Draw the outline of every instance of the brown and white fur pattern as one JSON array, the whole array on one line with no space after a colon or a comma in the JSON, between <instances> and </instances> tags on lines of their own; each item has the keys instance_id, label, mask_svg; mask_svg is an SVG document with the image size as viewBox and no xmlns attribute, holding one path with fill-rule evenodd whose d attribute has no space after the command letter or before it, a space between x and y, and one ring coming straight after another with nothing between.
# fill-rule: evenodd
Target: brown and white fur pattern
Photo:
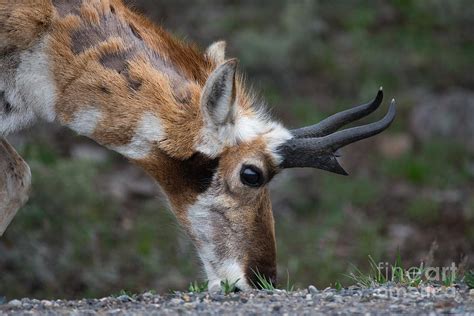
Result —
<instances>
[{"instance_id":1,"label":"brown and white fur pattern","mask_svg":"<svg viewBox=\"0 0 474 316\"><path fill-rule=\"evenodd\" d=\"M236 74L237 60L225 60L225 42L216 42L205 53L190 45L182 42L127 8L118 0L0 0L0 135L5 135L25 127L40 119L61 124L123 155L147 171L161 185L180 224L184 227L195 244L210 282L210 289L218 288L221 280L237 281L240 289L250 289L256 269L273 281L276 276L274 224L268 190L265 185L256 188L244 185L239 177L243 165L255 166L262 170L265 184L277 173L281 158L276 152L277 147L291 137L290 133L278 123L268 119L255 99L246 89L240 76Z\"/></svg>"}]
</instances>

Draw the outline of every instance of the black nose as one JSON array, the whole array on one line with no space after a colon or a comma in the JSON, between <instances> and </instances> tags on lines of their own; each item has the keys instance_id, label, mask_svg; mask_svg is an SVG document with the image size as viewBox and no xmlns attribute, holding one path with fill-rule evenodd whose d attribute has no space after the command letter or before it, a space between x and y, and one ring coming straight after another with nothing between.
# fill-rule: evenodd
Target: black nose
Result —
<instances>
[{"instance_id":1,"label":"black nose","mask_svg":"<svg viewBox=\"0 0 474 316\"><path fill-rule=\"evenodd\" d=\"M272 265L260 265L258 266L250 266L247 268L246 275L249 284L256 288L261 289L265 286L265 282L270 283L275 287L277 282L277 277L276 266Z\"/></svg>"}]
</instances>

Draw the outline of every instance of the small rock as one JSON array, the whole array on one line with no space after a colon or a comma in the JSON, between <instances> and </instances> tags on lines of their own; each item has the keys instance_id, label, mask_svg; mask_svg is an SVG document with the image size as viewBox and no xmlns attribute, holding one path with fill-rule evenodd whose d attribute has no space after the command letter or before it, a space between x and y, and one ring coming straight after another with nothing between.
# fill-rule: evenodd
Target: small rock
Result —
<instances>
[{"instance_id":1,"label":"small rock","mask_svg":"<svg viewBox=\"0 0 474 316\"><path fill-rule=\"evenodd\" d=\"M121 309L113 309L106 312L107 315L119 314L121 311Z\"/></svg>"},{"instance_id":2,"label":"small rock","mask_svg":"<svg viewBox=\"0 0 474 316\"><path fill-rule=\"evenodd\" d=\"M125 303L125 302L129 302L133 300L132 299L130 296L126 295L121 295L117 297L117 301L118 300Z\"/></svg>"},{"instance_id":3,"label":"small rock","mask_svg":"<svg viewBox=\"0 0 474 316\"><path fill-rule=\"evenodd\" d=\"M182 299L178 298L174 298L172 299L171 299L170 303L174 305L179 305L184 303L184 301Z\"/></svg>"},{"instance_id":4,"label":"small rock","mask_svg":"<svg viewBox=\"0 0 474 316\"><path fill-rule=\"evenodd\" d=\"M472 289L469 291L469 295L474 298L474 289Z\"/></svg>"},{"instance_id":5,"label":"small rock","mask_svg":"<svg viewBox=\"0 0 474 316\"><path fill-rule=\"evenodd\" d=\"M18 307L22 305L21 301L20 301L16 299L12 300L8 303L8 305L16 307Z\"/></svg>"},{"instance_id":6,"label":"small rock","mask_svg":"<svg viewBox=\"0 0 474 316\"><path fill-rule=\"evenodd\" d=\"M44 307L51 307L53 305L51 301L46 300L42 300L41 303Z\"/></svg>"},{"instance_id":7,"label":"small rock","mask_svg":"<svg viewBox=\"0 0 474 316\"><path fill-rule=\"evenodd\" d=\"M313 295L316 294L318 294L319 291L318 290L315 286L311 285L308 288L308 292Z\"/></svg>"},{"instance_id":8,"label":"small rock","mask_svg":"<svg viewBox=\"0 0 474 316\"><path fill-rule=\"evenodd\" d=\"M190 302L191 299L189 295L185 294L182 296L182 299L186 302Z\"/></svg>"}]
</instances>

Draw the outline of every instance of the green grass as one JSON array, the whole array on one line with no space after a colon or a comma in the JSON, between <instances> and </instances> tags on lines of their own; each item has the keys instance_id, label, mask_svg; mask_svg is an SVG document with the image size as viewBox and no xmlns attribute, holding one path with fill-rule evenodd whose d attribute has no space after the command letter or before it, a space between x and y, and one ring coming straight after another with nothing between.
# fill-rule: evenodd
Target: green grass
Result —
<instances>
[{"instance_id":1,"label":"green grass","mask_svg":"<svg viewBox=\"0 0 474 316\"><path fill-rule=\"evenodd\" d=\"M233 282L231 282L227 279L222 281L221 280L220 287L221 285L221 290L225 295L229 295L231 293L237 292L237 288L236 285L240 279L238 279Z\"/></svg>"},{"instance_id":2,"label":"green grass","mask_svg":"<svg viewBox=\"0 0 474 316\"><path fill-rule=\"evenodd\" d=\"M252 268L252 271L257 278L257 284L253 284L254 286L255 287L264 290L275 290L275 287L273 283L264 276L266 275L261 274L258 270L258 268L255 272Z\"/></svg>"},{"instance_id":3,"label":"green grass","mask_svg":"<svg viewBox=\"0 0 474 316\"><path fill-rule=\"evenodd\" d=\"M470 289L474 289L474 270L471 270L467 272L465 276L465 282Z\"/></svg>"},{"instance_id":4,"label":"green grass","mask_svg":"<svg viewBox=\"0 0 474 316\"><path fill-rule=\"evenodd\" d=\"M113 297L117 297L115 298L122 296L126 296L132 298L134 298L138 295L136 294L135 294L130 291L123 289L122 288L119 292L111 295Z\"/></svg>"},{"instance_id":5,"label":"green grass","mask_svg":"<svg viewBox=\"0 0 474 316\"><path fill-rule=\"evenodd\" d=\"M191 282L188 288L188 291L191 292L196 293L200 293L208 291L208 287L209 281L207 280L204 282L199 282L197 281Z\"/></svg>"},{"instance_id":6,"label":"green grass","mask_svg":"<svg viewBox=\"0 0 474 316\"><path fill-rule=\"evenodd\" d=\"M403 265L401 256L398 250L394 264L388 266L383 263L380 267L370 255L369 258L369 271L365 273L352 264L352 271L346 276L360 286L367 288L385 284L391 282L399 285L417 287L423 284L439 284L448 287L452 286L460 281L460 277L450 270L445 271L444 268L434 267L427 267L422 263L418 266L407 267ZM473 288L474 284L474 271L466 273L464 279L467 285Z\"/></svg>"},{"instance_id":7,"label":"green grass","mask_svg":"<svg viewBox=\"0 0 474 316\"><path fill-rule=\"evenodd\" d=\"M295 285L294 284L290 282L290 277L288 269L287 271L287 279L285 288L287 292L291 292L294 291L295 287Z\"/></svg>"},{"instance_id":8,"label":"green grass","mask_svg":"<svg viewBox=\"0 0 474 316\"><path fill-rule=\"evenodd\" d=\"M360 270L356 266L352 265L352 270L349 274L345 275L359 286L367 288L372 287L390 282L407 286L411 286L418 287L423 281L424 268L422 263L417 267L404 268L400 253L397 252L394 264L387 266L383 263L380 267L370 255L369 258L369 271L365 273Z\"/></svg>"}]
</instances>

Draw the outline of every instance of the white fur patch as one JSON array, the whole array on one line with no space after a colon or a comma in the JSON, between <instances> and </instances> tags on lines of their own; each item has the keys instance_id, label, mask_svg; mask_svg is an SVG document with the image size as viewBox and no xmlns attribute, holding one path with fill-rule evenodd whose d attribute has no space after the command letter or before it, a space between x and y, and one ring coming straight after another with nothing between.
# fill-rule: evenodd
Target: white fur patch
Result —
<instances>
[{"instance_id":1,"label":"white fur patch","mask_svg":"<svg viewBox=\"0 0 474 316\"><path fill-rule=\"evenodd\" d=\"M114 146L109 149L114 150L128 158L137 160L146 158L150 153L154 145L165 138L165 134L160 119L152 113L145 113L141 119L135 132L135 134L129 144L121 146Z\"/></svg>"},{"instance_id":2,"label":"white fur patch","mask_svg":"<svg viewBox=\"0 0 474 316\"><path fill-rule=\"evenodd\" d=\"M257 115L250 117L237 114L235 124L227 124L217 129L214 127L207 127L203 128L200 139L201 140L195 149L211 157L216 157L222 152L225 147L235 146L240 142L249 142L259 137L263 137L267 144L267 148L274 158L276 164L280 163L282 158L277 154L276 149L280 145L292 137L291 133L279 123L262 118Z\"/></svg>"},{"instance_id":3,"label":"white fur patch","mask_svg":"<svg viewBox=\"0 0 474 316\"><path fill-rule=\"evenodd\" d=\"M272 127L269 132L264 134L263 136L265 140L268 150L272 155L275 164L278 165L283 161L283 157L277 152L277 148L288 140L293 137L289 131L279 123L273 122Z\"/></svg>"},{"instance_id":4,"label":"white fur patch","mask_svg":"<svg viewBox=\"0 0 474 316\"><path fill-rule=\"evenodd\" d=\"M90 106L88 106L82 109L81 109L74 113L73 119L67 126L73 130L77 133L84 136L91 136L94 132L98 123L102 119L102 114L100 110Z\"/></svg>"},{"instance_id":5,"label":"white fur patch","mask_svg":"<svg viewBox=\"0 0 474 316\"><path fill-rule=\"evenodd\" d=\"M225 279L232 283L236 282L237 287L242 290L248 290L251 288L247 282L245 276L244 269L243 271L241 264L237 260L233 259L227 259L222 263L218 269L218 274L225 277Z\"/></svg>"},{"instance_id":6,"label":"white fur patch","mask_svg":"<svg viewBox=\"0 0 474 316\"><path fill-rule=\"evenodd\" d=\"M237 281L236 286L242 290L247 290L251 288L246 279L244 271L240 263L235 258L229 258L221 261L216 257L215 246L212 241L213 232L215 228L210 217L211 212L210 209L216 201L212 195L207 195L205 193L199 196L195 204L188 209L188 218L191 224L192 230L195 237L199 240L199 244L197 248L199 256L204 267L209 283L209 291L218 291L220 288L220 282L227 280L232 284Z\"/></svg>"},{"instance_id":7,"label":"white fur patch","mask_svg":"<svg viewBox=\"0 0 474 316\"><path fill-rule=\"evenodd\" d=\"M23 99L16 102L24 102L26 106L31 107L36 115L50 122L54 121L56 117L55 108L57 94L55 85L49 65L48 57L44 51L48 38L46 37L33 49L22 52L20 57L21 61L16 74L16 87L19 91L19 94Z\"/></svg>"},{"instance_id":8,"label":"white fur patch","mask_svg":"<svg viewBox=\"0 0 474 316\"><path fill-rule=\"evenodd\" d=\"M56 98L57 98L56 88L51 71L49 67L49 62L44 50L46 46L47 38L44 38L41 42L31 49L21 52L18 58L18 64L15 69L7 68L12 64L8 62L8 56L0 56L0 92L3 92L3 100L0 100L0 106L4 106L3 102L9 103L11 107L11 111L7 112L0 111L0 135L5 135L21 129L35 121L38 116L48 121L54 121L56 116L55 109ZM6 70L1 68L6 66Z\"/></svg>"},{"instance_id":9,"label":"white fur patch","mask_svg":"<svg viewBox=\"0 0 474 316\"><path fill-rule=\"evenodd\" d=\"M215 42L208 47L206 51L206 55L217 64L222 64L225 60L225 54L226 42L224 41L217 41L219 42Z\"/></svg>"}]
</instances>

